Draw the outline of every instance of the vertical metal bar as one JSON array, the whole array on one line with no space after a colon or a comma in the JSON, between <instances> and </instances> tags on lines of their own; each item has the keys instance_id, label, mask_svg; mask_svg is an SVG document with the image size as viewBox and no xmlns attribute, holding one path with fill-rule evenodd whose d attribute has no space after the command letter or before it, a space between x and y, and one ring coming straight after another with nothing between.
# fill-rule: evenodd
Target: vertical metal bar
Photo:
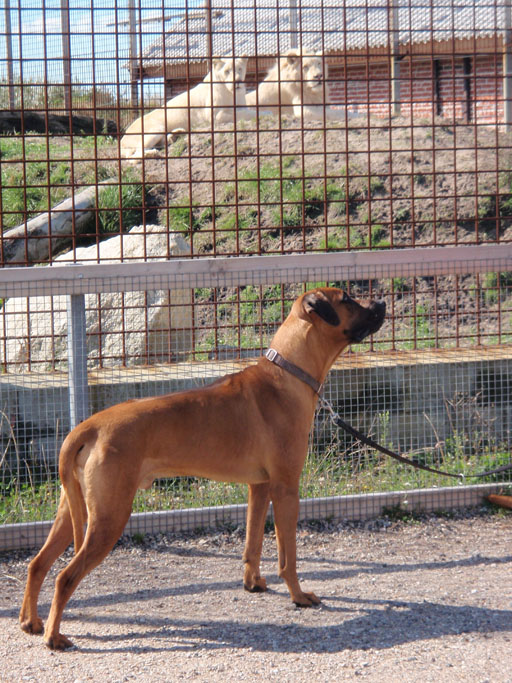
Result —
<instances>
[{"instance_id":1,"label":"vertical metal bar","mask_svg":"<svg viewBox=\"0 0 512 683\"><path fill-rule=\"evenodd\" d=\"M9 107L11 111L15 109L15 95L13 71L12 42L11 13L10 0L5 0L4 10L5 14L5 34L6 46L7 68L8 91Z\"/></svg>"},{"instance_id":2,"label":"vertical metal bar","mask_svg":"<svg viewBox=\"0 0 512 683\"><path fill-rule=\"evenodd\" d=\"M290 26L290 48L297 48L298 46L297 32L298 28L297 3L297 0L289 0Z\"/></svg>"},{"instance_id":3,"label":"vertical metal bar","mask_svg":"<svg viewBox=\"0 0 512 683\"><path fill-rule=\"evenodd\" d=\"M69 393L70 417L71 429L89 416L89 397L87 375L86 319L85 308L85 295L67 295L68 346L68 357L69 371L68 375Z\"/></svg>"},{"instance_id":4,"label":"vertical metal bar","mask_svg":"<svg viewBox=\"0 0 512 683\"><path fill-rule=\"evenodd\" d=\"M472 120L472 111L471 88L472 61L471 57L464 57L463 60L464 85L465 103L465 110L464 114L466 123L470 123Z\"/></svg>"},{"instance_id":5,"label":"vertical metal bar","mask_svg":"<svg viewBox=\"0 0 512 683\"><path fill-rule=\"evenodd\" d=\"M206 48L208 64L208 71L212 72L212 60L213 56L212 37L212 14L211 1L207 0L204 5L206 29Z\"/></svg>"},{"instance_id":6,"label":"vertical metal bar","mask_svg":"<svg viewBox=\"0 0 512 683\"><path fill-rule=\"evenodd\" d=\"M504 121L506 132L512 132L512 8L510 3L505 2L504 5L505 18L504 23L505 26L503 34L503 89L504 111Z\"/></svg>"},{"instance_id":7,"label":"vertical metal bar","mask_svg":"<svg viewBox=\"0 0 512 683\"><path fill-rule=\"evenodd\" d=\"M442 116L443 110L442 94L441 85L441 74L442 68L440 59L433 59L434 69L434 94L435 112L437 116Z\"/></svg>"},{"instance_id":8,"label":"vertical metal bar","mask_svg":"<svg viewBox=\"0 0 512 683\"><path fill-rule=\"evenodd\" d=\"M136 13L135 0L129 0L129 29L130 35L129 46L130 79L131 85L131 103L130 101L131 107L135 110L138 105L138 80L135 76L138 64L137 59L137 37L136 33L137 29L136 22ZM165 35L163 35L163 44L165 48ZM165 64L164 66L164 79L165 77ZM161 27L165 27L163 23Z\"/></svg>"},{"instance_id":9,"label":"vertical metal bar","mask_svg":"<svg viewBox=\"0 0 512 683\"><path fill-rule=\"evenodd\" d=\"M70 39L69 0L61 0L61 22L62 44L63 74L64 100L66 113L71 113L71 60Z\"/></svg>"},{"instance_id":10,"label":"vertical metal bar","mask_svg":"<svg viewBox=\"0 0 512 683\"><path fill-rule=\"evenodd\" d=\"M389 17L390 31L392 38L392 51L390 63L391 71L392 105L392 110L394 115L400 115L401 111L400 92L400 81L401 77L400 58L399 29L399 6L397 0L391 0ZM411 69L412 67L412 59L411 61Z\"/></svg>"}]
</instances>

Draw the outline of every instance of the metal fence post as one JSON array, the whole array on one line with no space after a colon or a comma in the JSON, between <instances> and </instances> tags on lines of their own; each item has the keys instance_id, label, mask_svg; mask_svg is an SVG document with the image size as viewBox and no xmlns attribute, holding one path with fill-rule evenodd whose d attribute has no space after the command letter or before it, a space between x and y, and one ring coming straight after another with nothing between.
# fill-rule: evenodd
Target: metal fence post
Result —
<instances>
[{"instance_id":1,"label":"metal fence post","mask_svg":"<svg viewBox=\"0 0 512 683\"><path fill-rule=\"evenodd\" d=\"M87 374L86 320L85 309L85 295L68 295L67 300L68 342L68 359L69 369L68 380L69 388L70 422L71 429L89 416L89 398Z\"/></svg>"},{"instance_id":2,"label":"metal fence post","mask_svg":"<svg viewBox=\"0 0 512 683\"><path fill-rule=\"evenodd\" d=\"M401 63L399 33L399 12L400 6L396 0L391 0L389 7L389 24L392 43L391 50L390 70L391 86L392 114L399 116L401 113ZM412 67L412 59L411 61L411 69Z\"/></svg>"},{"instance_id":3,"label":"metal fence post","mask_svg":"<svg viewBox=\"0 0 512 683\"><path fill-rule=\"evenodd\" d=\"M509 3L504 3L505 23L503 34L503 83L504 121L506 133L512 131L512 9Z\"/></svg>"}]
</instances>

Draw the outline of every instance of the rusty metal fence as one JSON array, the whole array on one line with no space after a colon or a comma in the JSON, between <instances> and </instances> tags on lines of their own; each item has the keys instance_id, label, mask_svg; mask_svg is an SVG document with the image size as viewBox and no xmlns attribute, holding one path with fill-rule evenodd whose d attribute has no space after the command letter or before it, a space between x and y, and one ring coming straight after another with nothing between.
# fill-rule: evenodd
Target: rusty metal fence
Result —
<instances>
[{"instance_id":1,"label":"rusty metal fence","mask_svg":"<svg viewBox=\"0 0 512 683\"><path fill-rule=\"evenodd\" d=\"M40 270L108 263L110 280L116 267L250 256L328 258L369 258L379 273L332 277L357 297L384 296L388 303L388 323L370 351L385 354L400 379L389 383L377 360L371 388L340 399L340 408L358 415L369 410L368 426L395 441L412 427L409 412L396 417L391 405L404 406L403 391L425 391L428 381L409 378L420 357L439 367L462 367L462 389L445 399L443 423L467 418L486 439L461 446L458 427L448 430L451 453L493 452L506 459L507 436L493 437L496 417L490 407L497 401L506 406L511 388L508 352L512 331L511 269L501 266L438 273L401 270L393 259L417 248L507 248L512 240L512 40L510 0L300 0L285 3L269 0L211 0L201 3L155 0L45 0L5 0L0 19L0 265L4 268L35 266ZM99 289L86 294L87 355L91 386L124 386L117 399L135 391L131 373L171 371L201 365L243 362L258 355L297 292L323 278L323 274L289 282L204 284L200 280L184 288ZM2 467L9 461L16 491L32 483L31 459L53 480L55 460L44 455L68 425L53 414L45 421L31 415L36 397L44 397L48 381L56 397L68 383L68 289L59 296L4 292L0 315L1 384L21 383L23 390L7 393L1 407ZM500 417L508 430L509 408L501 407ZM424 448L412 435L405 448ZM363 476L356 492L371 486ZM386 274L376 266L395 262ZM330 432L320 449L329 452ZM28 505L22 495L14 507Z\"/></svg>"},{"instance_id":2,"label":"rusty metal fence","mask_svg":"<svg viewBox=\"0 0 512 683\"><path fill-rule=\"evenodd\" d=\"M54 514L58 495L57 456L62 439L72 426L90 414L121 401L200 386L257 361L298 294L316 284L331 283L368 297L371 291L387 301L389 314L380 334L342 355L330 373L324 395L348 421L387 446L407 453L419 462L466 475L510 463L512 395L512 310L503 310L499 324L497 310L512 296L507 276L512 264L512 245L425 249L248 258L185 259L167 262L77 265L65 268L18 268L0 270L0 295L8 299L5 306L17 306L17 337L2 345L2 355L10 360L9 371L0 375L0 494L0 548L40 543ZM508 473L490 476L477 484L469 477L464 486L387 461L332 426L327 410L317 411L301 483L302 517L362 518L397 506L403 511L447 508L480 503L484 494L511 486ZM136 499L131 531L159 531L243 522L245 486L187 478L162 480ZM453 303L452 314L438 315L448 291ZM458 346L452 344L455 327L465 327ZM129 350L131 362L126 367L120 349ZM404 304L404 313L396 315L397 303ZM488 278L493 288L477 286ZM421 304L415 287L421 282ZM30 319L30 332L22 326ZM16 351L26 351L14 361Z\"/></svg>"},{"instance_id":3,"label":"rusty metal fence","mask_svg":"<svg viewBox=\"0 0 512 683\"><path fill-rule=\"evenodd\" d=\"M1 265L51 262L65 249L75 261L82 245L99 245L113 235L158 222L171 234L186 238L189 256L331 251L510 241L512 217L511 181L512 132L510 1L506 0L431 0L307 0L288 3L214 0L193 7L154 0L94 1L88 6L72 0L38 3L27 0L6 0L0 23L3 35L0 63L2 214ZM250 117L231 94L224 102L226 116L241 114L236 125L216 122L214 134L193 122L198 104L192 101L188 117L177 122L170 100L197 85L214 66L216 56L247 57L245 80ZM159 151L151 148L135 164L122 140L128 124L162 106L171 120L163 125ZM265 83L274 91L273 114L267 114L270 99L254 89L280 57L283 69ZM292 68L290 50L303 52ZM297 108L287 107L290 89ZM207 96L225 84L213 82ZM155 133L146 119L146 134ZM95 251L82 258L98 259ZM144 258L170 255L147 253ZM120 261L131 257L117 252Z\"/></svg>"},{"instance_id":4,"label":"rusty metal fence","mask_svg":"<svg viewBox=\"0 0 512 683\"><path fill-rule=\"evenodd\" d=\"M512 235L511 9L509 0L432 0L307 0L288 3L214 0L190 7L185 3L156 0L96 0L88 5L72 0L37 3L27 0L6 0L0 22L3 34L0 58L0 146L1 202L0 264L4 266L128 261L193 257L386 250L404 247L509 243ZM214 71L217 57L245 56L245 101L225 88L226 73ZM203 103L190 100L185 115L171 103L202 81L208 72L215 73L202 91ZM210 106L214 91L225 99L221 114ZM152 114L159 108L167 115L155 122ZM144 113L136 134L128 129ZM282 70L267 74L279 61Z\"/></svg>"}]
</instances>

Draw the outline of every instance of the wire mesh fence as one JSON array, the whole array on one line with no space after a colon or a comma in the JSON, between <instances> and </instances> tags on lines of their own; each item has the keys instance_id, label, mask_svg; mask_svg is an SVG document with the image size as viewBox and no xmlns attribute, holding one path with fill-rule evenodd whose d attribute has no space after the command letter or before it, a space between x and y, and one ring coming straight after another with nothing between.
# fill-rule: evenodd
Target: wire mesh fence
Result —
<instances>
[{"instance_id":1,"label":"wire mesh fence","mask_svg":"<svg viewBox=\"0 0 512 683\"><path fill-rule=\"evenodd\" d=\"M3 505L1 521L5 524L46 520L53 516L58 491L57 456L63 437L80 418L124 400L158 395L204 385L256 362L300 293L319 284L342 286L359 299L382 298L388 303L387 323L377 335L342 355L334 365L325 388L325 396L344 419L387 446L412 455L417 461L466 475L510 462L512 312L504 305L509 296L510 247L484 247L391 251L377 257L371 251L342 255L313 255L239 259L178 260L168 263L79 266L61 269L8 269L0 279L0 294L8 298L3 308L2 353L3 372L0 376ZM452 486L452 482L387 461L334 427L326 410L317 411L301 483L302 498L326 501L339 514L346 502L332 503L333 496L386 493L391 506L398 492ZM206 508L191 519L196 527L221 518L224 511L245 501L245 486L189 478L162 480L136 498L135 512ZM98 309L98 297L131 297L141 297L121 310L117 303L100 308L114 312L109 325ZM68 331L74 312L71 301L83 300L83 332ZM13 325L18 334L9 336L9 317L26 319L29 309L31 329L23 332L21 322ZM437 314L449 291L453 313ZM511 482L507 473L487 478L483 483ZM158 529L172 522L156 515ZM325 502L308 516L325 514ZM81 350L69 355L73 343ZM82 376L72 364L84 367ZM488 277L493 286L481 287Z\"/></svg>"},{"instance_id":2,"label":"wire mesh fence","mask_svg":"<svg viewBox=\"0 0 512 683\"><path fill-rule=\"evenodd\" d=\"M6 265L51 262L67 250L69 260L98 260L102 243L141 224L145 243L155 222L186 242L182 251L190 256L280 253L509 242L511 233L512 124L510 3L506 0L443 1L373 0L305 0L295 3L213 0L197 6L149 0L94 1L87 7L77 0L35 3L30 0L8 0L1 18L5 49L0 67L2 201L1 264ZM243 64L237 76L229 71L231 57ZM127 260L132 256L117 250L112 258ZM148 246L144 258L156 258ZM97 247L82 255L82 247Z\"/></svg>"},{"instance_id":3,"label":"wire mesh fence","mask_svg":"<svg viewBox=\"0 0 512 683\"><path fill-rule=\"evenodd\" d=\"M50 517L54 508L56 451L72 420L68 387L70 296L84 296L89 412L126 398L184 388L255 361L299 292L317 282L338 282L357 298L384 297L388 304L387 325L373 341L340 361L327 388L336 407L378 438L423 458L471 465L508 458L510 378L508 354L512 324L510 263L450 249L500 249L507 255L512 233L512 36L510 0L299 0L295 2L211 0L201 3L154 0L45 0L4 0L0 43L0 265L12 275L2 278L0 328L3 523ZM433 480L382 468L379 458L357 449L329 426L327 416L318 413L302 493L306 496L332 496L331 479L344 494L434 485ZM138 507L185 506L190 503L239 502L244 496L239 488L219 486L212 499L208 483L158 485ZM312 265L260 278L273 270L265 259L310 254ZM213 280L194 265L200 257L221 262L225 279ZM444 247L455 261L449 270L428 259L425 247ZM250 277L241 280L234 264L238 255L259 257ZM92 286L83 269L93 264L105 269ZM339 259L349 270L326 269L325 259ZM19 276L17 266L60 266L59 270L39 267ZM183 279L169 280L169 261ZM333 452L344 454L330 471ZM404 249L420 249L417 261Z\"/></svg>"}]
</instances>

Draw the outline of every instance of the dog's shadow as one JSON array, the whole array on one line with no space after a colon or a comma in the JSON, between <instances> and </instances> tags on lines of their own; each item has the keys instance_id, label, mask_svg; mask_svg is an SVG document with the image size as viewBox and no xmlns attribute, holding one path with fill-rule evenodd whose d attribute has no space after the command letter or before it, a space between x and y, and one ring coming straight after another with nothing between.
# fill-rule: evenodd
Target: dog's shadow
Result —
<instances>
[{"instance_id":1,"label":"dog's shadow","mask_svg":"<svg viewBox=\"0 0 512 683\"><path fill-rule=\"evenodd\" d=\"M143 617L144 631L133 631L116 635L79 635L80 650L86 652L146 652L212 650L223 648L256 650L261 652L312 653L332 653L349 650L386 649L411 642L441 638L449 635L474 634L491 634L501 632L512 632L512 610L499 610L470 606L443 605L431 602L408 602L340 598L335 599L346 613L364 609L365 613L333 625L306 626L299 624L252 623L229 620L202 621ZM88 621L133 625L133 617L120 618L100 617ZM120 647L94 647L93 641L105 643L124 642ZM144 639L161 639L163 647L147 646ZM89 647L86 640L92 641Z\"/></svg>"},{"instance_id":2,"label":"dog's shadow","mask_svg":"<svg viewBox=\"0 0 512 683\"><path fill-rule=\"evenodd\" d=\"M298 623L273 623L271 619L257 623L237 620L177 619L153 616L141 610L140 615L84 614L80 608L169 598L172 610L172 599L179 599L185 595L202 594L207 590L218 592L240 588L240 582L192 583L180 586L103 595L70 601L66 622L71 626L72 621L132 626L132 631L116 634L68 634L79 641L80 652L164 652L211 650L223 648L248 649L264 652L325 653L349 650L385 649L410 642L441 638L448 635L473 634L488 634L512 631L512 611L465 605L449 605L431 602L384 600L359 597L329 596L319 609L340 613L339 623L326 625L305 625ZM436 570L497 563L512 563L512 556L494 558L477 556L460 560L406 565L359 563L344 568L320 570L301 574L303 579L328 580L349 578L353 574L367 572L371 575L432 569ZM276 577L270 576L269 583L280 587L269 591L287 600L287 593ZM148 639L161 641L161 647L146 644ZM133 629L134 622L140 624L140 628Z\"/></svg>"}]
</instances>

